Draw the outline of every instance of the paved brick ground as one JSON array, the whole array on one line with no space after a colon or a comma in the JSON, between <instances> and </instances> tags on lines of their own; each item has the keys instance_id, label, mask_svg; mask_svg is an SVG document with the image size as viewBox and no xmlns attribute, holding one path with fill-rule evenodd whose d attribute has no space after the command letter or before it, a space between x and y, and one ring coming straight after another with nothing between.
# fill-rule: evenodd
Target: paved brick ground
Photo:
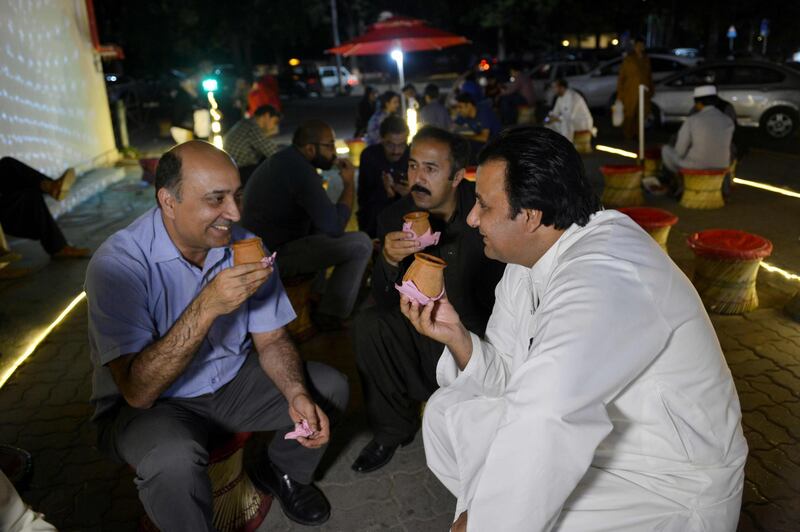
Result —
<instances>
[{"instance_id":1,"label":"paved brick ground","mask_svg":"<svg viewBox=\"0 0 800 532\"><path fill-rule=\"evenodd\" d=\"M21 492L23 497L64 531L133 531L142 512L129 470L102 457L93 447L95 434L89 421L91 376L86 335L86 311L84 302L48 338L0 391L0 441L29 449L35 457L35 469L29 487ZM744 415L744 430L750 446L744 502L739 531L797 531L800 518L800 325L789 320L779 309L789 296L764 282L771 278L761 275L759 287L763 308L744 316L712 317L739 391ZM320 530L343 531L368 530L421 531L447 529L455 501L426 469L420 437L409 447L400 450L390 465L376 474L361 476L350 472L349 465L368 438L350 341L346 332L316 338L300 347L306 358L326 361L349 375L354 393L348 418L339 429L325 459L320 483L335 506L331 521ZM684 234L709 225L709 219L726 221L721 210L714 213L681 212L681 221L670 241L670 251L680 266L690 270L690 262L681 242ZM728 219L730 226L767 222L769 203L756 193L740 192L735 219ZM276 505L260 530L301 530L287 521ZM788 226L774 236L786 245L795 240L796 227ZM794 263L795 250L781 253L782 266L800 271L800 262ZM0 301L0 312L13 312L13 301ZM248 448L251 457L263 443L263 436ZM48 283L41 283L42 305L47 301ZM780 227L764 225L767 231L780 231ZM115 201L124 201L123 193Z\"/></svg>"}]
</instances>

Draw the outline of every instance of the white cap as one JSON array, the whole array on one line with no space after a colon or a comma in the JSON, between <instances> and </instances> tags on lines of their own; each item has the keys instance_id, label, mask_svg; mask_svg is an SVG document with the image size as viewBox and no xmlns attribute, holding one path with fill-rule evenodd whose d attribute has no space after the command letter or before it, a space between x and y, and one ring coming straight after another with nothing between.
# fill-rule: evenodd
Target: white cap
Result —
<instances>
[{"instance_id":1,"label":"white cap","mask_svg":"<svg viewBox=\"0 0 800 532\"><path fill-rule=\"evenodd\" d=\"M710 96L717 96L717 88L713 85L703 85L694 88L693 95L694 99Z\"/></svg>"}]
</instances>

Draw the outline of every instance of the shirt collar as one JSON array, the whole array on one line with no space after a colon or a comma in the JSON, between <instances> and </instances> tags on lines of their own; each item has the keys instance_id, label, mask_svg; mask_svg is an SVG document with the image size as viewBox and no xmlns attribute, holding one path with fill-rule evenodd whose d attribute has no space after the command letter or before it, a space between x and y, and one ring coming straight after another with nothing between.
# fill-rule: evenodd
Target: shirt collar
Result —
<instances>
[{"instance_id":1,"label":"shirt collar","mask_svg":"<svg viewBox=\"0 0 800 532\"><path fill-rule=\"evenodd\" d=\"M572 236L581 229L581 226L573 223L570 227L566 229L559 238L548 250L531 268L529 273L534 283L538 284L542 284L546 283L555 267L558 257L576 241Z\"/></svg>"},{"instance_id":2,"label":"shirt collar","mask_svg":"<svg viewBox=\"0 0 800 532\"><path fill-rule=\"evenodd\" d=\"M181 259L185 260L169 235L164 224L160 208L156 207L153 211L153 215L154 237L151 250L151 254L152 260L156 263L166 262L177 259ZM203 272L205 273L214 267L221 261L227 259L230 253L228 245L224 247L214 248L209 249L204 263Z\"/></svg>"}]
</instances>

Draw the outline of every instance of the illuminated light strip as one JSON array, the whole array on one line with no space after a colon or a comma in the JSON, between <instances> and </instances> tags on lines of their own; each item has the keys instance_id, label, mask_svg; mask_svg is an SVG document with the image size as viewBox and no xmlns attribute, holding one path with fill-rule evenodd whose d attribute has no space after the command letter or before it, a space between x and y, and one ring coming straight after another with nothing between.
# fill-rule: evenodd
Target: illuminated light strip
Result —
<instances>
[{"instance_id":1,"label":"illuminated light strip","mask_svg":"<svg viewBox=\"0 0 800 532\"><path fill-rule=\"evenodd\" d=\"M347 147L337 147L336 149L336 153L340 155L342 155L350 153L350 149Z\"/></svg>"},{"instance_id":2,"label":"illuminated light strip","mask_svg":"<svg viewBox=\"0 0 800 532\"><path fill-rule=\"evenodd\" d=\"M800 276L792 273L770 264L762 261L760 265L764 269L769 272L776 273L791 281L800 281Z\"/></svg>"},{"instance_id":3,"label":"illuminated light strip","mask_svg":"<svg viewBox=\"0 0 800 532\"><path fill-rule=\"evenodd\" d=\"M733 178L734 183L752 187L796 198L800 198L800 193L791 190L770 185L758 182L737 178Z\"/></svg>"},{"instance_id":4,"label":"illuminated light strip","mask_svg":"<svg viewBox=\"0 0 800 532\"><path fill-rule=\"evenodd\" d=\"M15 371L36 349L46 338L52 330L60 324L67 316L86 296L86 292L82 292L72 300L69 304L50 325L31 342L27 348L0 377L0 387L1 389Z\"/></svg>"},{"instance_id":5,"label":"illuminated light strip","mask_svg":"<svg viewBox=\"0 0 800 532\"><path fill-rule=\"evenodd\" d=\"M637 159L639 157L636 153L620 149L602 145L596 145L595 148L599 151L607 152L625 157Z\"/></svg>"}]
</instances>

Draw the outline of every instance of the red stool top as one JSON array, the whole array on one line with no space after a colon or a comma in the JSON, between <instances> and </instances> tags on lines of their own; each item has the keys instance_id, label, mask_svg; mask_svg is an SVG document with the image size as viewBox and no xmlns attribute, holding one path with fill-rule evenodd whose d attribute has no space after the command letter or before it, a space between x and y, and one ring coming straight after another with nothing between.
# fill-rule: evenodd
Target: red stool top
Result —
<instances>
[{"instance_id":1,"label":"red stool top","mask_svg":"<svg viewBox=\"0 0 800 532\"><path fill-rule=\"evenodd\" d=\"M465 178L469 181L473 181L473 183L476 179L477 168L478 167L472 166L465 168Z\"/></svg>"},{"instance_id":2,"label":"red stool top","mask_svg":"<svg viewBox=\"0 0 800 532\"><path fill-rule=\"evenodd\" d=\"M697 169L681 168L680 173L684 175L715 175L724 174L728 172L728 168L714 169Z\"/></svg>"},{"instance_id":3,"label":"red stool top","mask_svg":"<svg viewBox=\"0 0 800 532\"><path fill-rule=\"evenodd\" d=\"M645 149L645 159L657 160L661 160L661 146L652 146Z\"/></svg>"},{"instance_id":4,"label":"red stool top","mask_svg":"<svg viewBox=\"0 0 800 532\"><path fill-rule=\"evenodd\" d=\"M641 166L635 165L604 165L599 168L603 174L616 174L637 172L642 170Z\"/></svg>"},{"instance_id":5,"label":"red stool top","mask_svg":"<svg viewBox=\"0 0 800 532\"><path fill-rule=\"evenodd\" d=\"M623 207L618 210L632 218L636 223L646 230L666 227L674 225L678 222L678 217L668 211L662 209L649 207Z\"/></svg>"},{"instance_id":6,"label":"red stool top","mask_svg":"<svg viewBox=\"0 0 800 532\"><path fill-rule=\"evenodd\" d=\"M710 258L752 260L766 257L770 255L773 247L771 242L763 237L737 230L723 229L711 229L692 234L687 240L689 247L698 255Z\"/></svg>"}]
</instances>

